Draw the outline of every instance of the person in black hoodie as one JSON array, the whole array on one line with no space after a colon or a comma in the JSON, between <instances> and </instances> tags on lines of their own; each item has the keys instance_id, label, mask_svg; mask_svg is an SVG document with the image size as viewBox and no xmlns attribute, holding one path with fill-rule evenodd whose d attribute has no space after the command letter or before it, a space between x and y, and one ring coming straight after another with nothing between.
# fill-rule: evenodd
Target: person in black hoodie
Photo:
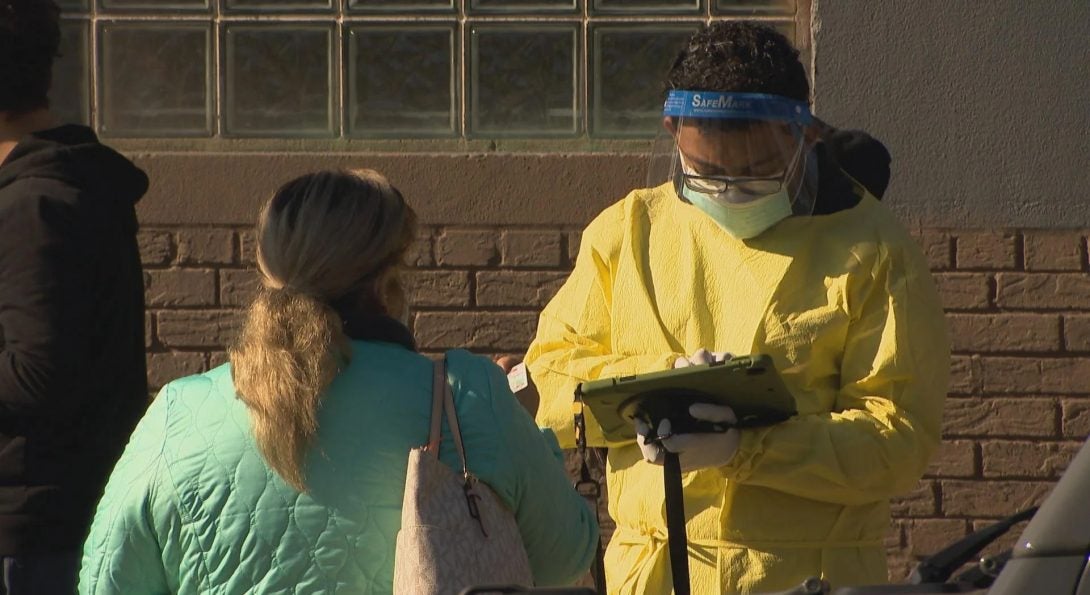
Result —
<instances>
[{"instance_id":1,"label":"person in black hoodie","mask_svg":"<svg viewBox=\"0 0 1090 595\"><path fill-rule=\"evenodd\" d=\"M89 128L73 125L56 126L48 109L47 96L59 40L58 10L52 0L0 0L0 560L0 594L74 593L76 587L80 549L108 475L148 402L145 361L143 281L136 235L135 204L148 189L147 176L122 155L101 144Z\"/></svg>"}]
</instances>

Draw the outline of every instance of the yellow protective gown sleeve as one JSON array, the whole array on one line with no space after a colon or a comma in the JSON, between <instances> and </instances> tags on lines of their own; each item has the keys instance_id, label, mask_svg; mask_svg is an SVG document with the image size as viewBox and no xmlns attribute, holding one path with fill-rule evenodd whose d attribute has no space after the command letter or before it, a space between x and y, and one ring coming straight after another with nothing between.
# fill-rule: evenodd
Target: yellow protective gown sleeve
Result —
<instances>
[{"instance_id":1,"label":"yellow protective gown sleeve","mask_svg":"<svg viewBox=\"0 0 1090 595\"><path fill-rule=\"evenodd\" d=\"M829 215L786 219L754 240L738 241L664 187L636 191L601 214L585 231L574 272L541 315L538 332L526 359L542 396L537 422L554 430L564 446L573 446L571 399L579 381L669 368L676 357L702 348L739 354L770 354L798 402L799 416L771 428L744 430L739 450L726 466L684 474L693 593L744 593L790 588L809 576L822 576L838 586L885 582L887 570L882 542L889 525L888 497L914 488L939 440L942 409L949 375L949 346L942 309L925 261L910 236L883 205L868 195L854 208ZM606 554L608 591L615 594L670 593L661 468L643 462L637 447L632 443L610 448L607 477L610 513L618 527ZM602 445L600 429L588 426L590 444Z\"/></svg>"}]
</instances>

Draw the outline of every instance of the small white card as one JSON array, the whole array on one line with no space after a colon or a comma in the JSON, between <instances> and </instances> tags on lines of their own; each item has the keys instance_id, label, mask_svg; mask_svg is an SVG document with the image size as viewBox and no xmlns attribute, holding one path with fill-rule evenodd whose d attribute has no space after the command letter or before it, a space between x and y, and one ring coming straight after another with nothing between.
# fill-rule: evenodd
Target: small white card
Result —
<instances>
[{"instance_id":1,"label":"small white card","mask_svg":"<svg viewBox=\"0 0 1090 595\"><path fill-rule=\"evenodd\" d=\"M527 387L529 383L528 378L528 374L526 368L525 363L516 364L507 375L509 386L512 392L516 393Z\"/></svg>"}]
</instances>

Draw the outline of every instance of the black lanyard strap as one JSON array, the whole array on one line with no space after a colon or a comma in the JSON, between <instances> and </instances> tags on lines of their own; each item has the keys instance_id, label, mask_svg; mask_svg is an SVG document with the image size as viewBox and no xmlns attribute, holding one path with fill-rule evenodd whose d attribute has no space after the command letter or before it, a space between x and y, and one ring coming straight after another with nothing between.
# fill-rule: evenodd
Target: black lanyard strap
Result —
<instances>
[{"instance_id":1,"label":"black lanyard strap","mask_svg":"<svg viewBox=\"0 0 1090 595\"><path fill-rule=\"evenodd\" d=\"M577 453L580 462L579 477L574 486L578 493L585 498L594 511L596 520L600 523L599 504L601 493L601 487L599 482L593 478L589 470L584 408L581 394L577 388L572 408L574 418ZM596 592L600 595L607 595L604 568L604 554L602 540L599 533L594 562L591 570Z\"/></svg>"},{"instance_id":2,"label":"black lanyard strap","mask_svg":"<svg viewBox=\"0 0 1090 595\"><path fill-rule=\"evenodd\" d=\"M690 595L690 583L683 490L680 465L678 454L667 451L664 454L664 480L668 546L674 595Z\"/></svg>"}]
</instances>

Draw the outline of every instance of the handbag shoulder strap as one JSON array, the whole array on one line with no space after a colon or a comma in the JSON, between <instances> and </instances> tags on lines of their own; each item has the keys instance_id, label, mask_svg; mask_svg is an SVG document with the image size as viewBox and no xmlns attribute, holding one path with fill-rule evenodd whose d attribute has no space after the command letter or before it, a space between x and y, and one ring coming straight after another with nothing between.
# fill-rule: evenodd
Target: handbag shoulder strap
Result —
<instances>
[{"instance_id":1,"label":"handbag shoulder strap","mask_svg":"<svg viewBox=\"0 0 1090 595\"><path fill-rule=\"evenodd\" d=\"M445 361L433 363L433 385L431 409L429 438L425 450L437 458L441 439L441 428L442 412L446 382Z\"/></svg>"},{"instance_id":2,"label":"handbag shoulder strap","mask_svg":"<svg viewBox=\"0 0 1090 595\"><path fill-rule=\"evenodd\" d=\"M441 422L443 410L445 411L461 464L463 477L469 478L469 473L457 413L454 405L452 391L446 376L446 359L434 363L433 397L432 402L431 428L427 450L437 456L441 439Z\"/></svg>"}]
</instances>

